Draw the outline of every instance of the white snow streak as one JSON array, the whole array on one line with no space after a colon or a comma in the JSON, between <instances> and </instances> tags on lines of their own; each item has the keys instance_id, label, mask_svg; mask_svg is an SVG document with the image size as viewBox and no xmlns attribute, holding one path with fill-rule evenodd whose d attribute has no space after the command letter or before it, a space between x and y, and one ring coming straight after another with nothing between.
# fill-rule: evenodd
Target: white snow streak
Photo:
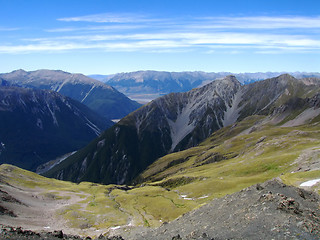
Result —
<instances>
[{"instance_id":1,"label":"white snow streak","mask_svg":"<svg viewBox=\"0 0 320 240\"><path fill-rule=\"evenodd\" d=\"M65 80L59 87L56 91L56 92L60 92L60 91L65 84L65 83L69 82L69 80Z\"/></svg>"},{"instance_id":2,"label":"white snow streak","mask_svg":"<svg viewBox=\"0 0 320 240\"><path fill-rule=\"evenodd\" d=\"M87 121L86 125L92 129L95 133L98 137L99 136L101 132L99 128L89 120L85 117L86 121Z\"/></svg>"},{"instance_id":3,"label":"white snow streak","mask_svg":"<svg viewBox=\"0 0 320 240\"><path fill-rule=\"evenodd\" d=\"M320 179L315 179L313 180L307 181L300 184L301 187L310 187L318 183L319 181L320 183Z\"/></svg>"},{"instance_id":4,"label":"white snow streak","mask_svg":"<svg viewBox=\"0 0 320 240\"><path fill-rule=\"evenodd\" d=\"M91 92L95 87L95 85L93 85L91 89L89 91L81 101L81 103L86 99Z\"/></svg>"},{"instance_id":5,"label":"white snow streak","mask_svg":"<svg viewBox=\"0 0 320 240\"><path fill-rule=\"evenodd\" d=\"M52 116L54 125L58 126L59 125L55 115L54 111L52 111L50 107L48 101L47 104L48 109L50 112Z\"/></svg>"}]
</instances>

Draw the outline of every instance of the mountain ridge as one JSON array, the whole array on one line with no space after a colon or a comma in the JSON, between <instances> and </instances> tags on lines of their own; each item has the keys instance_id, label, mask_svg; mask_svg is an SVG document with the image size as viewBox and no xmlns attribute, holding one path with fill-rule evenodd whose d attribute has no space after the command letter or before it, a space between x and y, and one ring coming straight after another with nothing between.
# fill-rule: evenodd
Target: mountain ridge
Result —
<instances>
[{"instance_id":1,"label":"mountain ridge","mask_svg":"<svg viewBox=\"0 0 320 240\"><path fill-rule=\"evenodd\" d=\"M15 163L19 166L34 170L40 164L82 147L94 138L98 136L104 130L112 125L112 122L98 115L84 105L78 102L53 91L23 88L11 86L1 86L0 89L0 140L2 144L2 148L0 154L1 163Z\"/></svg>"},{"instance_id":2,"label":"mountain ridge","mask_svg":"<svg viewBox=\"0 0 320 240\"><path fill-rule=\"evenodd\" d=\"M267 116L286 103L291 99L313 97L319 89L319 85L306 85L301 81L289 75L279 75L281 76L241 86L234 76L214 81L208 85L183 93L173 93L154 100L141 108L128 115L94 141L88 146L69 158L65 162L48 172L46 176L73 181L88 181L123 184L133 181L139 172L146 168L158 158L171 152L180 151L197 145L216 131L227 125L231 125L250 116L258 114ZM318 111L309 111L309 115L314 116ZM300 114L308 107L301 106ZM286 116L283 112L281 120ZM288 116L293 112L287 112Z\"/></svg>"},{"instance_id":3,"label":"mountain ridge","mask_svg":"<svg viewBox=\"0 0 320 240\"><path fill-rule=\"evenodd\" d=\"M75 164L78 166L71 169L79 169L72 173L68 170L64 168L63 173L59 170L56 177L67 176L68 180L78 181L90 179L89 172L94 171L95 181L123 183L130 181L136 176L138 172L145 168L157 158L170 152L193 146L197 144L202 140L207 137L215 130L219 129L221 125L223 112L226 108L224 101L219 94L224 94L226 98L230 98L233 93L233 88L239 87L239 83L232 77L221 80L218 80L211 83L207 86L185 93L173 93L155 100L135 111L119 121L116 125L102 135L87 147L88 153L83 150L70 157L70 161L74 162L78 156L82 156L82 161ZM181 126L173 124L176 120L181 121L189 126L188 132ZM81 166L87 166L87 169L81 175L74 174L81 169ZM196 126L205 122L208 129L204 131ZM198 101L197 105L189 106L187 101L190 96L194 98L190 103L191 105ZM97 173L98 169L106 171L109 174L103 174ZM179 139L172 139L173 134L179 134ZM54 169L45 174L49 176L55 171ZM213 103L208 105L206 102L210 99ZM98 151L94 150L94 146L98 146ZM100 141L106 144L101 147ZM183 114L183 108L186 112L185 117ZM233 84L229 90L229 83ZM101 180L100 175L105 177ZM209 93L214 89L213 94ZM56 167L61 169L61 165ZM96 158L96 162L92 160Z\"/></svg>"},{"instance_id":4,"label":"mountain ridge","mask_svg":"<svg viewBox=\"0 0 320 240\"><path fill-rule=\"evenodd\" d=\"M44 89L56 91L63 95L67 96L84 104L101 115L108 119L119 119L141 106L141 105L136 102L131 100L121 93L112 87L101 82L90 78L82 74L73 74L58 70L46 70L46 69L28 72L21 69L5 74L0 74L0 77L7 81L11 84L29 88Z\"/></svg>"},{"instance_id":5,"label":"mountain ridge","mask_svg":"<svg viewBox=\"0 0 320 240\"><path fill-rule=\"evenodd\" d=\"M278 76L286 72L267 72L245 73L217 72L203 72L199 71L191 72L192 71L178 72L154 71L149 70L147 71L140 71L124 73L119 73L112 76L106 76L103 81L109 84L133 99L144 101L149 101L163 95L173 92L183 92L191 90L193 88L200 87L214 80L225 77L229 75L234 75L242 84L246 84ZM297 78L316 77L320 78L320 73L294 72L290 74ZM101 80L101 75L98 79Z\"/></svg>"}]
</instances>

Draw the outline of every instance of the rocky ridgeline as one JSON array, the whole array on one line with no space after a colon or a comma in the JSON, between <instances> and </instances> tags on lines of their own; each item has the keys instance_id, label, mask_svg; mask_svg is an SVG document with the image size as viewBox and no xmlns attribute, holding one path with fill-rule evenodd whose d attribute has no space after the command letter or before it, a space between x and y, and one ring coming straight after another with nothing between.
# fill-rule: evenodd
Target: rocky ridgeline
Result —
<instances>
[{"instance_id":1,"label":"rocky ridgeline","mask_svg":"<svg viewBox=\"0 0 320 240\"><path fill-rule=\"evenodd\" d=\"M126 239L150 239L165 240L170 239L175 240L182 239L186 240L197 239L209 240L236 239L320 239L320 199L319 195L313 192L283 184L280 180L272 180L265 183L252 186L241 191L212 201L212 202L192 211L169 223L164 224L157 229L143 228L120 229L113 233L119 235Z\"/></svg>"},{"instance_id":2,"label":"rocky ridgeline","mask_svg":"<svg viewBox=\"0 0 320 240\"><path fill-rule=\"evenodd\" d=\"M89 142L100 134L104 130L114 124L110 121L101 117L84 105L72 99L53 91L16 87L0 86L0 164L7 163L21 167L28 170L35 170L37 166L83 147Z\"/></svg>"},{"instance_id":3,"label":"rocky ridgeline","mask_svg":"<svg viewBox=\"0 0 320 240\"><path fill-rule=\"evenodd\" d=\"M25 230L20 227L14 228L15 227L5 226L1 226L0 231L0 239L7 240L5 239L16 240L62 240L60 239L69 240L90 240L94 238L88 237L82 237L74 235L66 234L63 233L63 231L43 232L36 232L29 230ZM107 237L105 237L101 235L97 238L94 239L105 240L123 240L123 238L119 236Z\"/></svg>"},{"instance_id":4,"label":"rocky ridgeline","mask_svg":"<svg viewBox=\"0 0 320 240\"><path fill-rule=\"evenodd\" d=\"M20 69L9 73L0 74L0 78L6 81L6 84L28 88L52 90L82 103L100 115L108 119L118 119L123 117L140 107L141 105L136 102L131 100L127 97L112 87L101 82L90 78L81 74L72 74L67 72L51 70L40 70L28 72Z\"/></svg>"}]
</instances>

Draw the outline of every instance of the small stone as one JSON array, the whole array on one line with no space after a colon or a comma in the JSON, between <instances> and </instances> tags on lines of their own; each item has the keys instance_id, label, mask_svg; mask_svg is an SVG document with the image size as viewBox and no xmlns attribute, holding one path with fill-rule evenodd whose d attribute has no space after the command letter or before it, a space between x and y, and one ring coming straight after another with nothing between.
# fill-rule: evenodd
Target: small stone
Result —
<instances>
[{"instance_id":1,"label":"small stone","mask_svg":"<svg viewBox=\"0 0 320 240\"><path fill-rule=\"evenodd\" d=\"M63 238L63 234L62 230L58 231L54 231L52 234L52 236L59 238Z\"/></svg>"},{"instance_id":2,"label":"small stone","mask_svg":"<svg viewBox=\"0 0 320 240\"><path fill-rule=\"evenodd\" d=\"M256 187L256 189L260 191L264 189L260 184L257 184Z\"/></svg>"},{"instance_id":3,"label":"small stone","mask_svg":"<svg viewBox=\"0 0 320 240\"><path fill-rule=\"evenodd\" d=\"M182 239L179 233L178 235L177 235L173 237L172 236L172 240L178 240Z\"/></svg>"}]
</instances>

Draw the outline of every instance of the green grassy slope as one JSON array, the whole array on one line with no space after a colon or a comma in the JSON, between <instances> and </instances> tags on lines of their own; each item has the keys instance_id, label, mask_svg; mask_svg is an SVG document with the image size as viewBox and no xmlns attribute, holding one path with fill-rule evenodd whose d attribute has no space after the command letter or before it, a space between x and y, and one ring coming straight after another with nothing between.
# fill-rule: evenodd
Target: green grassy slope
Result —
<instances>
[{"instance_id":1,"label":"green grassy slope","mask_svg":"<svg viewBox=\"0 0 320 240\"><path fill-rule=\"evenodd\" d=\"M64 217L70 227L83 229L94 228L98 229L119 226L158 226L164 222L170 221L185 213L206 203L215 198L230 194L257 183L263 182L269 179L279 177L286 183L298 186L305 181L320 178L320 171L318 158L320 154L320 124L315 117L310 123L296 127L283 127L279 124L270 125L265 116L252 116L236 124L219 130L197 147L165 156L154 163L139 177L140 184L134 187L110 185L102 185L85 182L78 184L46 178L24 170L8 165L0 165L1 183L6 182L14 186L20 186L24 188L40 188L43 194L51 194L56 199L69 199L75 196L82 198L77 202L69 205L59 210L57 214ZM320 193L320 183L311 188Z\"/></svg>"},{"instance_id":2,"label":"green grassy slope","mask_svg":"<svg viewBox=\"0 0 320 240\"><path fill-rule=\"evenodd\" d=\"M47 178L11 165L3 164L0 167L0 189L2 184L9 184L20 189L20 191L27 192L29 188L31 193L35 190L40 191L39 195L49 196L57 201L72 199L77 199L56 212L57 216L62 217L67 221L68 227L81 229L94 228L99 229L104 228L115 227L121 225L148 226L159 226L162 222L166 222L172 220L198 206L197 201L186 201L177 193L173 191L169 191L161 187L157 186L132 187L111 185L103 185L85 182L79 184Z\"/></svg>"},{"instance_id":3,"label":"green grassy slope","mask_svg":"<svg viewBox=\"0 0 320 240\"><path fill-rule=\"evenodd\" d=\"M320 122L294 127L283 127L279 125L264 124L265 116L252 116L234 125L222 129L216 132L209 138L197 147L165 156L154 163L143 173L136 180L153 185L164 186L190 198L201 199L205 202L211 199L235 192L251 185L265 181L272 178L279 177L287 183L298 186L301 182L320 177L320 164L318 158L320 154ZM319 185L314 188L319 191Z\"/></svg>"}]
</instances>

